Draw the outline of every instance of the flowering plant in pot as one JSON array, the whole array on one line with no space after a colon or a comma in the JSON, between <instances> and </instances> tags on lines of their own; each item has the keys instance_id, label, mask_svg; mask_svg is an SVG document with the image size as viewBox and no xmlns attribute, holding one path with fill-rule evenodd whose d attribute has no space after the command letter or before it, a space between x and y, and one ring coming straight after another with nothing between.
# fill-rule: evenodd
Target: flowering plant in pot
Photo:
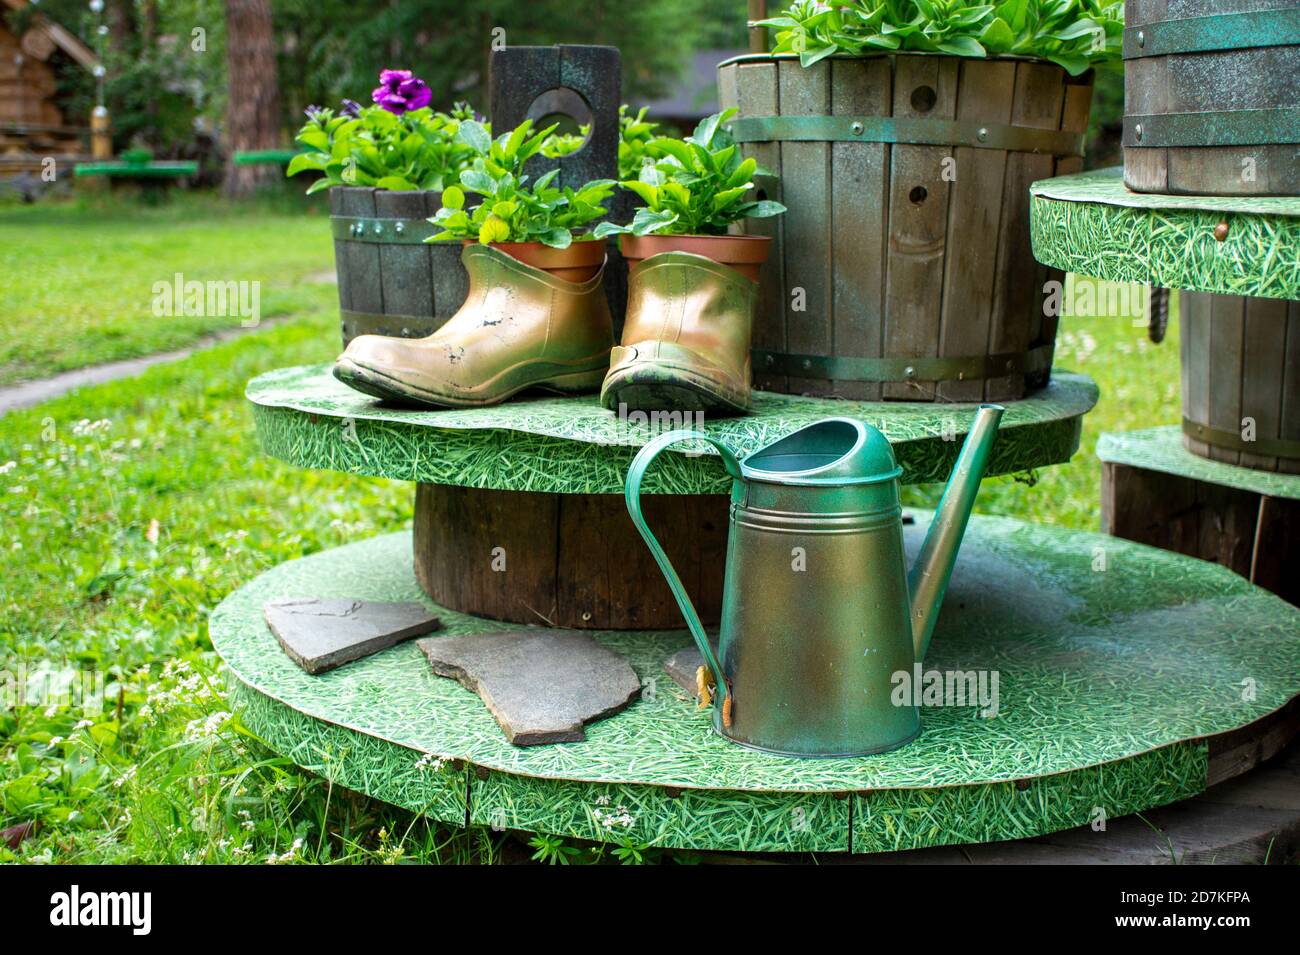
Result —
<instances>
[{"instance_id":1,"label":"flowering plant in pot","mask_svg":"<svg viewBox=\"0 0 1300 955\"><path fill-rule=\"evenodd\" d=\"M534 132L532 121L527 119L512 131L493 138L486 126L469 120L461 125L458 136L473 153L473 163L459 174L459 185L448 186L442 194L442 206L430 221L441 230L426 241L433 242L460 242L493 245L516 259L570 281L584 281L598 272L605 259L605 243L583 229L607 212L601 203L613 193L614 180L593 180L576 189L553 185L559 169L550 171L533 181L522 170L529 159L542 152L556 127ZM468 208L471 196L479 197L477 203Z\"/></svg>"},{"instance_id":2,"label":"flowering plant in pot","mask_svg":"<svg viewBox=\"0 0 1300 955\"><path fill-rule=\"evenodd\" d=\"M450 114L429 109L431 94L425 83L404 70L385 70L381 75L381 85L372 92L373 105L363 107L346 99L340 111L310 106L305 123L295 139L308 150L295 156L285 172L289 177L310 169L324 174L307 189L309 194L334 186L369 186L392 191L419 190L439 191L455 180L473 159L473 152L457 135L461 123L474 118L468 104L458 103Z\"/></svg>"},{"instance_id":3,"label":"flowering plant in pot","mask_svg":"<svg viewBox=\"0 0 1300 955\"><path fill-rule=\"evenodd\" d=\"M620 234L620 249L631 265L659 252L680 251L702 255L735 269L757 282L758 269L767 256L767 237L728 235L728 227L742 219L768 217L786 212L785 206L773 200L749 198L755 175L763 174L753 158L745 159L723 124L736 113L735 108L702 119L691 136L681 140L661 136L651 141L645 151L655 160L642 165L639 178L619 183L643 201L629 224L601 223L594 231L596 238Z\"/></svg>"}]
</instances>

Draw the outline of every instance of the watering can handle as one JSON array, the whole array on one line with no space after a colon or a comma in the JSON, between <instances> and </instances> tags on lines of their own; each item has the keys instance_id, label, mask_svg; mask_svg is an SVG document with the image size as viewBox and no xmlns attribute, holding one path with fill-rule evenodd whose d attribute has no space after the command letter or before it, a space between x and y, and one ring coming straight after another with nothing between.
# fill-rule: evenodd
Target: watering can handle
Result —
<instances>
[{"instance_id":1,"label":"watering can handle","mask_svg":"<svg viewBox=\"0 0 1300 955\"><path fill-rule=\"evenodd\" d=\"M738 481L741 477L740 465L732 451L717 441L695 431L682 429L665 433L645 445L634 458L626 479L625 496L627 507L634 524L645 541L665 578L699 649L716 682L719 692L729 696L725 679L720 665L712 649L701 621L685 588L663 549L649 528L641 510L640 487L645 473L656 456L669 446L679 441L704 440L716 448L729 475Z\"/></svg>"}]
</instances>

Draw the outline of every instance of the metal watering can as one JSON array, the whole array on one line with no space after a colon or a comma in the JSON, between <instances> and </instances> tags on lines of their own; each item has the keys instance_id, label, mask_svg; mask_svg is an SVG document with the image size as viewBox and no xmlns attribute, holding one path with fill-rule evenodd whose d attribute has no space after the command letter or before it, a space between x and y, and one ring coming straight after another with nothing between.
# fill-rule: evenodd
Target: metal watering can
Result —
<instances>
[{"instance_id":1,"label":"metal watering can","mask_svg":"<svg viewBox=\"0 0 1300 955\"><path fill-rule=\"evenodd\" d=\"M980 406L917 559L909 572L905 565L898 477L901 473L888 440L878 430L855 419L830 418L805 427L739 461L729 448L695 431L667 432L644 446L632 462L624 495L632 518L668 582L713 680L713 726L725 738L755 749L793 756L859 756L887 751L911 741L920 731L919 709L891 702L892 678L924 658L1003 411L999 405ZM656 456L668 446L684 440L704 440L715 446L733 480L719 650L715 656L694 606L640 510L640 489L644 474Z\"/></svg>"}]
</instances>

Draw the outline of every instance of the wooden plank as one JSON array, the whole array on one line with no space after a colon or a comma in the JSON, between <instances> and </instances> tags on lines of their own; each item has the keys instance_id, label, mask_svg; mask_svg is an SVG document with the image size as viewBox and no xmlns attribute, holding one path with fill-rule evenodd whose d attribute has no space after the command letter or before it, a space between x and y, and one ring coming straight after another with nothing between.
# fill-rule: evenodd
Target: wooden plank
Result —
<instances>
[{"instance_id":1,"label":"wooden plank","mask_svg":"<svg viewBox=\"0 0 1300 955\"><path fill-rule=\"evenodd\" d=\"M468 295L469 287L468 275L462 263L463 247L460 243L426 245L429 257L430 283L433 297L434 315L443 323L461 307ZM441 205L441 193L426 192L425 216L430 218L436 214Z\"/></svg>"},{"instance_id":2,"label":"wooden plank","mask_svg":"<svg viewBox=\"0 0 1300 955\"><path fill-rule=\"evenodd\" d=\"M1265 496L1260 498L1254 547L1251 557L1250 579L1259 586L1266 588L1294 605L1300 606L1300 575L1296 569L1300 564L1300 501Z\"/></svg>"},{"instance_id":3,"label":"wooden plank","mask_svg":"<svg viewBox=\"0 0 1300 955\"><path fill-rule=\"evenodd\" d=\"M938 354L943 288L942 277L945 254L949 185L943 178L944 160L953 158L950 147L896 145L892 147L889 196L889 238L885 301L885 355L900 357L924 357ZM957 108L958 61L954 58L903 56L896 58L893 92L894 117L953 119ZM886 383L881 391L886 399L934 400L933 382Z\"/></svg>"},{"instance_id":4,"label":"wooden plank","mask_svg":"<svg viewBox=\"0 0 1300 955\"><path fill-rule=\"evenodd\" d=\"M380 246L374 243L354 242L342 242L342 265L338 270L341 278L346 271L348 290L349 308L354 311L376 314L385 312L380 261ZM375 189L351 187L341 190L341 213L348 217L372 218L376 216Z\"/></svg>"},{"instance_id":5,"label":"wooden plank","mask_svg":"<svg viewBox=\"0 0 1300 955\"><path fill-rule=\"evenodd\" d=\"M1283 386L1279 417L1281 434L1288 440L1300 442L1300 302L1289 302L1285 341L1283 348L1285 357L1282 375ZM1300 458L1279 458L1277 470L1289 473L1300 473Z\"/></svg>"},{"instance_id":6,"label":"wooden plank","mask_svg":"<svg viewBox=\"0 0 1300 955\"><path fill-rule=\"evenodd\" d=\"M744 224L746 233L771 236L769 256L760 271L760 286L752 338L753 347L778 352L786 351L785 324L787 305L784 265L785 215L749 221ZM778 70L775 62L732 65L723 71L734 70L736 75L737 104L743 117L780 115ZM782 186L782 160L780 143L749 143L745 148L746 155L753 157L760 168L774 175L762 182L761 197L785 202ZM788 379L782 375L773 375L756 363L753 368L755 388L784 392L788 390Z\"/></svg>"},{"instance_id":7,"label":"wooden plank","mask_svg":"<svg viewBox=\"0 0 1300 955\"><path fill-rule=\"evenodd\" d=\"M788 209L784 216L785 288L787 299L784 303L787 348L793 353L820 356L832 354L832 312L831 249L833 245L830 186L830 144L822 142L781 142L783 200ZM806 69L796 60L782 60L777 64L781 115L828 115L831 103L831 62L826 60ZM790 377L788 388L793 393L820 395L830 393L830 381ZM801 293L804 311L792 310L793 297Z\"/></svg>"},{"instance_id":8,"label":"wooden plank","mask_svg":"<svg viewBox=\"0 0 1300 955\"><path fill-rule=\"evenodd\" d=\"M429 257L430 247L426 245L387 243L379 246L380 274L385 311L389 314L432 318L434 314L434 293ZM376 214L382 218L421 219L426 217L427 199L422 191L397 191L377 190L375 194Z\"/></svg>"},{"instance_id":9,"label":"wooden plank","mask_svg":"<svg viewBox=\"0 0 1300 955\"><path fill-rule=\"evenodd\" d=\"M1183 414L1189 421L1207 423L1209 419L1211 294L1180 290L1179 294L1180 338L1182 365ZM1209 446L1201 441L1184 436L1184 443L1188 450L1209 458Z\"/></svg>"},{"instance_id":10,"label":"wooden plank","mask_svg":"<svg viewBox=\"0 0 1300 955\"><path fill-rule=\"evenodd\" d=\"M883 353L883 300L885 261L887 253L888 147L882 143L838 143L831 145L832 352L837 356L881 357ZM831 60L831 109L832 115L889 116L892 109L892 75L887 58ZM861 400L880 400L882 389L879 382L835 381L832 389L837 396Z\"/></svg>"},{"instance_id":11,"label":"wooden plank","mask_svg":"<svg viewBox=\"0 0 1300 955\"><path fill-rule=\"evenodd\" d=\"M1199 420L1215 429L1239 434L1242 426L1241 400L1243 344L1246 298L1239 296L1211 295L1210 307L1208 406L1209 418ZM1212 459L1234 464L1239 463L1239 452L1210 444L1209 455Z\"/></svg>"},{"instance_id":12,"label":"wooden plank","mask_svg":"<svg viewBox=\"0 0 1300 955\"><path fill-rule=\"evenodd\" d=\"M1241 416L1253 418L1256 439L1276 439L1280 437L1280 422L1288 303L1282 300L1250 297L1245 299L1243 338L1241 393ZM1247 467L1276 470L1277 457L1242 451L1239 464Z\"/></svg>"},{"instance_id":13,"label":"wooden plank","mask_svg":"<svg viewBox=\"0 0 1300 955\"><path fill-rule=\"evenodd\" d=\"M958 358L989 354L999 241L1003 230L1003 193L1007 154L999 150L958 147L953 150L955 179L949 188L947 252L944 267L938 355ZM960 61L957 119L961 121L1007 124L1011 119L1015 89L1016 63L965 59ZM942 401L978 401L984 397L984 379L971 380L938 382L935 395Z\"/></svg>"},{"instance_id":14,"label":"wooden plank","mask_svg":"<svg viewBox=\"0 0 1300 955\"><path fill-rule=\"evenodd\" d=\"M345 310L351 309L350 280L350 271L347 260L347 243L339 239L333 241L336 269L336 276L340 309ZM328 191L331 217L346 215L345 208L346 204L343 197L347 187L331 187Z\"/></svg>"},{"instance_id":15,"label":"wooden plank","mask_svg":"<svg viewBox=\"0 0 1300 955\"><path fill-rule=\"evenodd\" d=\"M1053 176L1055 157L1019 152L1008 153L1001 199L1003 214L998 247L988 348L992 354L1025 352L1033 343L1042 326L1043 287L1049 277L1048 270L1034 260L1029 229L1030 183ZM1016 125L1048 129L1058 129L1065 90L1058 67L1023 61L1016 65L1012 120ZM988 379L983 397L991 401L1021 399L1027 387L1024 374Z\"/></svg>"}]
</instances>

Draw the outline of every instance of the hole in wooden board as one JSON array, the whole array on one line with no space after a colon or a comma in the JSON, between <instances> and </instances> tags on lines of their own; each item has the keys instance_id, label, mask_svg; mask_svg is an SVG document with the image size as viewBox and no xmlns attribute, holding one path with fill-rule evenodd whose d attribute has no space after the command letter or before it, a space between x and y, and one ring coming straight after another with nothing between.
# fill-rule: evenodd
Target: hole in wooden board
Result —
<instances>
[{"instance_id":1,"label":"hole in wooden board","mask_svg":"<svg viewBox=\"0 0 1300 955\"><path fill-rule=\"evenodd\" d=\"M923 85L913 90L910 99L911 105L914 111L921 113L927 112L933 108L937 100L937 94L932 87Z\"/></svg>"},{"instance_id":2,"label":"hole in wooden board","mask_svg":"<svg viewBox=\"0 0 1300 955\"><path fill-rule=\"evenodd\" d=\"M534 130L539 131L553 124L557 124L554 134L560 137L576 137L582 141L576 147L563 151L562 155L572 155L584 148L590 139L593 124L591 107L580 93L568 87L557 87L538 96L529 107L526 116L534 121Z\"/></svg>"},{"instance_id":3,"label":"hole in wooden board","mask_svg":"<svg viewBox=\"0 0 1300 955\"><path fill-rule=\"evenodd\" d=\"M918 205L922 204L928 196L928 190L923 186L914 186L909 193L909 199L913 204Z\"/></svg>"}]
</instances>

